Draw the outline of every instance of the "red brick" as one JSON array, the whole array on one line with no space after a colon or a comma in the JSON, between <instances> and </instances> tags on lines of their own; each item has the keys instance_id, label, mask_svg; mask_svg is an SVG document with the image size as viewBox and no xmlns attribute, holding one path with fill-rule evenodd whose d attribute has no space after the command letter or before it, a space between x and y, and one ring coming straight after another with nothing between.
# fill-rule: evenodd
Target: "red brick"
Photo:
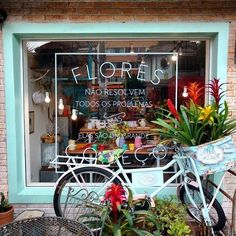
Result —
<instances>
[{"instance_id":1,"label":"red brick","mask_svg":"<svg viewBox=\"0 0 236 236\"><path fill-rule=\"evenodd\" d=\"M102 21L106 22L110 22L113 21L113 16L108 15L110 16L98 15L92 15L91 17L91 21L104 22Z\"/></svg>"},{"instance_id":2,"label":"red brick","mask_svg":"<svg viewBox=\"0 0 236 236\"><path fill-rule=\"evenodd\" d=\"M50 21L55 22L56 20L56 22L60 21L60 22L67 19L68 17L65 15L49 15L47 16L48 15L44 16L46 21Z\"/></svg>"},{"instance_id":3,"label":"red brick","mask_svg":"<svg viewBox=\"0 0 236 236\"><path fill-rule=\"evenodd\" d=\"M29 21L44 21L45 20L45 16L43 15L27 15L29 16L24 16L23 15L22 20L26 21L24 20Z\"/></svg>"},{"instance_id":4,"label":"red brick","mask_svg":"<svg viewBox=\"0 0 236 236\"><path fill-rule=\"evenodd\" d=\"M133 16L115 16L113 17L114 21L125 22L127 22L134 21L135 17Z\"/></svg>"},{"instance_id":5,"label":"red brick","mask_svg":"<svg viewBox=\"0 0 236 236\"><path fill-rule=\"evenodd\" d=\"M147 8L146 10L145 8L145 13L148 15L164 14L167 14L167 9L161 8ZM169 8L168 10L170 10ZM174 8L173 10L175 10Z\"/></svg>"},{"instance_id":6,"label":"red brick","mask_svg":"<svg viewBox=\"0 0 236 236\"><path fill-rule=\"evenodd\" d=\"M66 2L56 2L58 3L52 2L45 3L47 2L45 2L43 6L47 8L48 9L52 9L56 10L61 9L59 8L65 9L69 7L69 3L65 1ZM31 4L34 5L34 3ZM71 4L70 7L72 7Z\"/></svg>"},{"instance_id":7,"label":"red brick","mask_svg":"<svg viewBox=\"0 0 236 236\"><path fill-rule=\"evenodd\" d=\"M92 19L91 18L90 16L80 15L68 15L68 20L74 22L88 22Z\"/></svg>"},{"instance_id":8,"label":"red brick","mask_svg":"<svg viewBox=\"0 0 236 236\"><path fill-rule=\"evenodd\" d=\"M138 8L134 10L135 9L128 8L126 9L122 9L122 13L125 15L145 15L145 10L142 8Z\"/></svg>"},{"instance_id":9,"label":"red brick","mask_svg":"<svg viewBox=\"0 0 236 236\"><path fill-rule=\"evenodd\" d=\"M123 9L106 8L100 8L102 9L97 9L97 10L101 15L105 14L106 15L116 15L114 14L119 15L123 13Z\"/></svg>"},{"instance_id":10,"label":"red brick","mask_svg":"<svg viewBox=\"0 0 236 236\"><path fill-rule=\"evenodd\" d=\"M135 21L144 22L151 22L157 20L158 20L158 16L143 15L141 16L135 16Z\"/></svg>"},{"instance_id":11,"label":"red brick","mask_svg":"<svg viewBox=\"0 0 236 236\"><path fill-rule=\"evenodd\" d=\"M99 14L100 10L98 9L91 8L93 9L85 8L77 8L76 11L78 14L83 15L88 15L86 16L91 15L95 15Z\"/></svg>"}]
</instances>

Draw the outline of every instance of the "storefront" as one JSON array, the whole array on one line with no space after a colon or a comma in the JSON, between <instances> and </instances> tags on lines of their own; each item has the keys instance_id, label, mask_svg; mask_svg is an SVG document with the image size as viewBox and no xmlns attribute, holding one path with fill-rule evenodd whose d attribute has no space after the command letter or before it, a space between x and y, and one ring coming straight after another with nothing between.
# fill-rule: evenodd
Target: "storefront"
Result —
<instances>
[{"instance_id":1,"label":"storefront","mask_svg":"<svg viewBox=\"0 0 236 236\"><path fill-rule=\"evenodd\" d=\"M99 133L102 129L108 129L114 141L116 134L113 130L114 126L124 121L128 127L125 136L126 145L135 144L136 137L141 137L142 144L150 144L158 141L148 136L153 126L152 122L156 117L155 111L164 106L167 98L171 98L177 106L184 102L183 92L186 85L190 82L197 81L205 85L213 77L221 78L222 82L226 81L227 74L228 23L146 23L138 24L134 23L120 24L115 23L103 24L52 24L6 23L3 28L3 36L5 61L7 133L8 155L9 191L10 201L17 203L47 203L52 201L53 191L53 182L60 176L49 167L49 163L55 155L64 153L69 141L76 140L78 145L71 152L78 155L83 153L83 148L90 143L99 145L105 142L105 149L111 148L108 135ZM137 154L136 159L131 149L127 158L123 158L123 163L128 168L134 158L139 165L157 165L155 159L153 163L143 162L145 156ZM164 173L164 178L168 178L175 172L174 168ZM176 181L165 194L175 191ZM209 97L206 92L203 100L208 101ZM55 149L55 137L58 142ZM174 58L177 52L179 57Z\"/></svg>"},{"instance_id":2,"label":"storefront","mask_svg":"<svg viewBox=\"0 0 236 236\"><path fill-rule=\"evenodd\" d=\"M164 105L167 98L171 98L177 107L184 102L184 89L188 82L198 81L206 85L214 76L226 83L227 92L226 97L232 116L235 116L235 27L235 3L231 1L205 1L200 3L181 1L133 1L120 2L86 1L81 2L49 1L28 2L11 0L0 2L0 7L7 12L7 19L2 23L1 38L2 43L0 73L0 191L8 192L10 202L15 203L16 214L26 208L41 208L49 214L54 214L52 204L54 183L60 174L50 168L49 163L55 153L64 154L66 146L72 140L77 140L76 150L69 151L79 156L82 149L99 137L99 130L106 128L113 137L113 141L106 139L107 135L101 135L98 145L105 143L105 149L114 146L115 135L110 124L124 121L128 124L125 140L129 150L129 144L135 144L135 138L140 137L143 145L158 142L158 137L148 136L153 126L152 120L158 115L154 112ZM138 152L135 159L134 151L127 150L128 154L122 160L124 167L129 168L134 159L136 165L143 167L161 165L166 163L149 162L145 161L146 157ZM223 183L226 191L235 189L235 181L229 178ZM178 180L165 189L164 194L175 193ZM164 179L170 178L176 172L174 168L164 174ZM230 213L230 203L224 202L224 210ZM206 90L202 98L206 103L210 100ZM55 152L55 136L47 133L55 134L58 141ZM178 54L177 60L171 56Z\"/></svg>"}]
</instances>

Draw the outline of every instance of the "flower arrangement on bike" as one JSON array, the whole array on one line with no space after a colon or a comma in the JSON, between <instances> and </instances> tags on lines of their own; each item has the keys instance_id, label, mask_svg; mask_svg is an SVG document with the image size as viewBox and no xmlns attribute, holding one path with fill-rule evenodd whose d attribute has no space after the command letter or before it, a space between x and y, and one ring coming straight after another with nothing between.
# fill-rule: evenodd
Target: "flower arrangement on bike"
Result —
<instances>
[{"instance_id":1,"label":"flower arrangement on bike","mask_svg":"<svg viewBox=\"0 0 236 236\"><path fill-rule=\"evenodd\" d=\"M200 99L203 95L204 89L196 82L189 84L188 89L188 100L185 105L180 105L179 112L174 106L169 98L167 102L168 108L164 116L165 120L159 118L152 122L158 125L158 127L152 131L156 132L164 138L171 139L183 145L194 146L213 141L233 133L236 129L236 119L229 119L229 113L228 106L226 101L222 102L222 99L225 93L223 89L224 84L219 82L219 79L214 78L207 86L209 92L213 99L212 103L209 105L201 105Z\"/></svg>"}]
</instances>

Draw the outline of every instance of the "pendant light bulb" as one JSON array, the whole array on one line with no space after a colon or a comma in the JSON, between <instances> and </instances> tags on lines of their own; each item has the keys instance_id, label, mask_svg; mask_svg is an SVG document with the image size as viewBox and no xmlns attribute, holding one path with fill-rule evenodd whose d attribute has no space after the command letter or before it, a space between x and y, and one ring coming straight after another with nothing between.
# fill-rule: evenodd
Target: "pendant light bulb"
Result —
<instances>
[{"instance_id":1,"label":"pendant light bulb","mask_svg":"<svg viewBox=\"0 0 236 236\"><path fill-rule=\"evenodd\" d=\"M177 57L176 50L173 50L173 54L171 58L172 61L176 61L177 59Z\"/></svg>"},{"instance_id":2,"label":"pendant light bulb","mask_svg":"<svg viewBox=\"0 0 236 236\"><path fill-rule=\"evenodd\" d=\"M133 54L134 52L134 48L133 44L131 44L130 49L130 53Z\"/></svg>"},{"instance_id":3,"label":"pendant light bulb","mask_svg":"<svg viewBox=\"0 0 236 236\"><path fill-rule=\"evenodd\" d=\"M50 101L49 92L46 92L45 95L45 103L50 103Z\"/></svg>"},{"instance_id":4,"label":"pendant light bulb","mask_svg":"<svg viewBox=\"0 0 236 236\"><path fill-rule=\"evenodd\" d=\"M77 118L77 110L76 109L72 109L72 113L71 118L72 120L76 120Z\"/></svg>"},{"instance_id":5,"label":"pendant light bulb","mask_svg":"<svg viewBox=\"0 0 236 236\"><path fill-rule=\"evenodd\" d=\"M179 47L179 51L178 52L181 57L183 55L183 51L182 47Z\"/></svg>"},{"instance_id":6,"label":"pendant light bulb","mask_svg":"<svg viewBox=\"0 0 236 236\"><path fill-rule=\"evenodd\" d=\"M187 86L184 86L182 96L186 98L187 96L188 98L188 95Z\"/></svg>"},{"instance_id":7,"label":"pendant light bulb","mask_svg":"<svg viewBox=\"0 0 236 236\"><path fill-rule=\"evenodd\" d=\"M64 110L63 98L62 100L60 97L59 102L59 107L58 105L59 110Z\"/></svg>"},{"instance_id":8,"label":"pendant light bulb","mask_svg":"<svg viewBox=\"0 0 236 236\"><path fill-rule=\"evenodd\" d=\"M145 62L145 60L143 56L141 59L141 64L144 64Z\"/></svg>"}]
</instances>

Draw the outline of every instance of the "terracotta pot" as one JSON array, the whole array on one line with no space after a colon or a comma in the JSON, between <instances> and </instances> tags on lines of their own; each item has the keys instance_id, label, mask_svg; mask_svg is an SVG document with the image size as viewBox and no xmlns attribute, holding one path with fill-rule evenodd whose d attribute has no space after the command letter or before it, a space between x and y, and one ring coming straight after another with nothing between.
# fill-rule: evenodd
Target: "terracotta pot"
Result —
<instances>
[{"instance_id":1,"label":"terracotta pot","mask_svg":"<svg viewBox=\"0 0 236 236\"><path fill-rule=\"evenodd\" d=\"M13 221L14 208L12 205L9 210L5 212L1 212L0 215L0 226L3 225L10 223Z\"/></svg>"}]
</instances>

